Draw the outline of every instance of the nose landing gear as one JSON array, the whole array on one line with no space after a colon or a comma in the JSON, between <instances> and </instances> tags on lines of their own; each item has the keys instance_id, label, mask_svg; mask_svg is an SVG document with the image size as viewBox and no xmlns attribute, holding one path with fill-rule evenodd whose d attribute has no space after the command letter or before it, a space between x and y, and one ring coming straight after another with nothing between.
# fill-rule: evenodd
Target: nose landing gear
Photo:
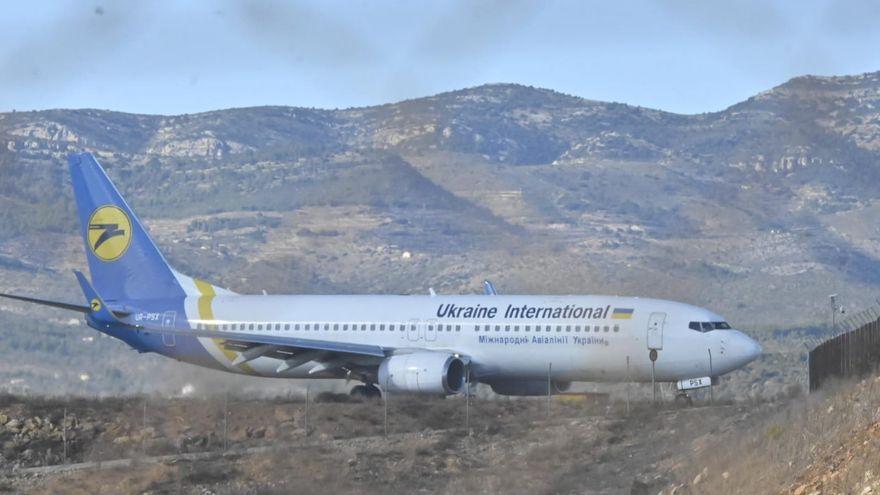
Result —
<instances>
[{"instance_id":1,"label":"nose landing gear","mask_svg":"<svg viewBox=\"0 0 880 495\"><path fill-rule=\"evenodd\" d=\"M674 403L678 406L683 407L689 407L693 406L693 401L691 397L684 391L679 391L676 395L674 399Z\"/></svg>"},{"instance_id":2,"label":"nose landing gear","mask_svg":"<svg viewBox=\"0 0 880 495\"><path fill-rule=\"evenodd\" d=\"M358 385L352 388L350 392L351 397L362 401L373 400L381 398L382 394L380 390L376 385L370 383L363 385Z\"/></svg>"}]
</instances>

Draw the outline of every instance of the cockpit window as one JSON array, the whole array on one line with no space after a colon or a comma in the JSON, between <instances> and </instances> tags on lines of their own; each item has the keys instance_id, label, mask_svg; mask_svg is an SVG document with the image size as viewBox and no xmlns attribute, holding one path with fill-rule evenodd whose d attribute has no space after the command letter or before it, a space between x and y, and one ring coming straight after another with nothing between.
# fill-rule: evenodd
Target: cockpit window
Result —
<instances>
[{"instance_id":1,"label":"cockpit window","mask_svg":"<svg viewBox=\"0 0 880 495\"><path fill-rule=\"evenodd\" d=\"M726 322L722 321L720 322L689 322L689 328L703 333L708 332L715 330L728 330L732 327Z\"/></svg>"}]
</instances>

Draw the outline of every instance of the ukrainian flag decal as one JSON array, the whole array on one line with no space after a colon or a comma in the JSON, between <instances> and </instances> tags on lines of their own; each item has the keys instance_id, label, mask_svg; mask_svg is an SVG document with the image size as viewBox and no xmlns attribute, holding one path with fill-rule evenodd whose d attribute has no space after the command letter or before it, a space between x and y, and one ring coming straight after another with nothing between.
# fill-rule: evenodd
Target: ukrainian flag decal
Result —
<instances>
[{"instance_id":1,"label":"ukrainian flag decal","mask_svg":"<svg viewBox=\"0 0 880 495\"><path fill-rule=\"evenodd\" d=\"M633 308L614 308L611 318L614 319L629 319L632 317L634 310Z\"/></svg>"}]
</instances>

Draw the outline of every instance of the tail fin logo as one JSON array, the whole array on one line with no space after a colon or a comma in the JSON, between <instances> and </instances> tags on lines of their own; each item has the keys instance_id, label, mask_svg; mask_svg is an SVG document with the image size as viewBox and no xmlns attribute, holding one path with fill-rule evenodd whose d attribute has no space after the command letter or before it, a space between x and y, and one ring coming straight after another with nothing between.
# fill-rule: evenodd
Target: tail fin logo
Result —
<instances>
[{"instance_id":1,"label":"tail fin logo","mask_svg":"<svg viewBox=\"0 0 880 495\"><path fill-rule=\"evenodd\" d=\"M122 257L129 247L131 240L131 222L127 214L117 206L107 205L95 210L88 221L88 243L95 256L106 262L115 261Z\"/></svg>"}]
</instances>

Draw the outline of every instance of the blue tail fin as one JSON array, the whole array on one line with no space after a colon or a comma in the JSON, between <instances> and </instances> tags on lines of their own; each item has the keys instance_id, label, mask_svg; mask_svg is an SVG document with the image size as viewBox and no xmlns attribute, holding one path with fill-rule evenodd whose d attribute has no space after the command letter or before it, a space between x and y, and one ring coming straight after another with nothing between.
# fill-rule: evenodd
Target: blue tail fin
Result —
<instances>
[{"instance_id":1,"label":"blue tail fin","mask_svg":"<svg viewBox=\"0 0 880 495\"><path fill-rule=\"evenodd\" d=\"M136 216L111 182L102 168L90 153L71 154L68 159L76 202L92 280L96 290L110 302L181 297L187 294L176 273L168 264Z\"/></svg>"}]
</instances>

